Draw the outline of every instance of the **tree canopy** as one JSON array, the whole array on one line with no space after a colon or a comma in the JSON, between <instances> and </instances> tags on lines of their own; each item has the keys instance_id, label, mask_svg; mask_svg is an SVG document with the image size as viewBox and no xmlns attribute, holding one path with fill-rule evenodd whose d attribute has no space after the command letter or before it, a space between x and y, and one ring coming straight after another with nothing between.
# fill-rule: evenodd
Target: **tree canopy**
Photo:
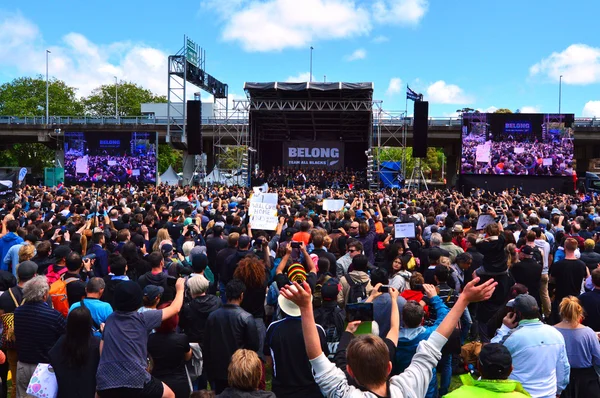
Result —
<instances>
[{"instance_id":1,"label":"tree canopy","mask_svg":"<svg viewBox=\"0 0 600 398\"><path fill-rule=\"evenodd\" d=\"M0 115L21 116L44 116L46 112L46 80L41 76L35 77L23 77L17 78L10 82L5 83L0 86ZM77 97L77 89L69 86L64 82L53 77L49 82L49 114L54 116L81 115L83 112L83 106L81 101Z\"/></svg>"},{"instance_id":2,"label":"tree canopy","mask_svg":"<svg viewBox=\"0 0 600 398\"><path fill-rule=\"evenodd\" d=\"M501 109L497 109L494 113L513 113L510 109L504 108L499 108Z\"/></svg>"},{"instance_id":3,"label":"tree canopy","mask_svg":"<svg viewBox=\"0 0 600 398\"><path fill-rule=\"evenodd\" d=\"M118 116L137 116L141 115L141 103L167 103L166 96L158 96L141 86L131 82L120 82L117 87L115 84L103 85L93 90L89 97L83 99L83 103L86 115L95 116L110 116L115 115L115 105L118 105ZM117 97L117 102L115 102L115 94Z\"/></svg>"}]
</instances>

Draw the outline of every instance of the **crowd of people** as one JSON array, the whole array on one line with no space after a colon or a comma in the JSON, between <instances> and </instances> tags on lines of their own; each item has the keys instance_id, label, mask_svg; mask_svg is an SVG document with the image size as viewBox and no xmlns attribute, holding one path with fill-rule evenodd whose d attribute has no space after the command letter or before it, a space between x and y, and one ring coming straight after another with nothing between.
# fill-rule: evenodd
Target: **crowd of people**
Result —
<instances>
[{"instance_id":1,"label":"crowd of people","mask_svg":"<svg viewBox=\"0 0 600 398\"><path fill-rule=\"evenodd\" d=\"M253 189L234 187L105 186L101 187L19 188L16 200L0 201L0 320L3 328L0 343L0 375L3 397L44 396L55 387L58 397L359 397L600 397L600 380L596 370L600 363L600 203L572 195L475 192L469 197L452 190L422 192L394 189L376 191L325 187L316 184L270 187L269 192L278 194L276 229L267 231L254 228L248 212ZM323 211L323 199L342 199L342 211ZM403 223L414 229L414 238L396 235ZM460 375L461 386L450 386L455 375Z\"/></svg>"},{"instance_id":2,"label":"crowd of people","mask_svg":"<svg viewBox=\"0 0 600 398\"><path fill-rule=\"evenodd\" d=\"M347 168L343 170L337 170L319 169L317 168L304 170L296 168L286 168L278 167L272 169L270 172L261 170L254 176L255 185L261 185L266 183L273 187L285 187L292 188L297 187L314 186L323 189L344 189L350 187L350 189L356 188L361 189L366 188L367 180L366 172Z\"/></svg>"},{"instance_id":3,"label":"crowd of people","mask_svg":"<svg viewBox=\"0 0 600 398\"><path fill-rule=\"evenodd\" d=\"M553 140L546 142L535 141L531 142L524 142L515 140L489 141L489 154L485 159L477 157L478 147L487 144L478 136L469 135L463 139L461 166L461 173L466 174L518 175L549 176L570 176L574 174L573 164L574 148L572 139Z\"/></svg>"}]
</instances>

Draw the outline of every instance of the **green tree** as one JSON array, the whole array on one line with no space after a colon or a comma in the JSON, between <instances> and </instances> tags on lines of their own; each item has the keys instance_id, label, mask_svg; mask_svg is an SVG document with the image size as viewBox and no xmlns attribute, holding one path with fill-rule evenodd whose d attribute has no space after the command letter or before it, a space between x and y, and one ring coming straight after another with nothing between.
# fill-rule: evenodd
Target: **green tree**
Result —
<instances>
[{"instance_id":1,"label":"green tree","mask_svg":"<svg viewBox=\"0 0 600 398\"><path fill-rule=\"evenodd\" d=\"M183 168L183 164L182 160L183 158L181 150L174 149L171 145L167 144L159 144L158 153L158 169L160 174L164 173L171 165L176 173L182 172Z\"/></svg>"},{"instance_id":2,"label":"green tree","mask_svg":"<svg viewBox=\"0 0 600 398\"><path fill-rule=\"evenodd\" d=\"M45 145L40 143L24 143L22 144L16 144L6 151L1 151L0 160L0 164L12 167L31 167L33 173L42 173L45 167L53 167L55 152Z\"/></svg>"},{"instance_id":3,"label":"green tree","mask_svg":"<svg viewBox=\"0 0 600 398\"><path fill-rule=\"evenodd\" d=\"M167 103L166 96L158 96L154 94L149 90L132 82L120 82L116 88L115 84L107 85L103 85L93 90L91 94L83 100L86 115L95 116L110 116L115 114L115 95L117 95L118 116L137 116L141 115L141 103Z\"/></svg>"},{"instance_id":4,"label":"green tree","mask_svg":"<svg viewBox=\"0 0 600 398\"><path fill-rule=\"evenodd\" d=\"M504 108L499 108L501 109L497 109L494 113L513 113L510 109Z\"/></svg>"},{"instance_id":5,"label":"green tree","mask_svg":"<svg viewBox=\"0 0 600 398\"><path fill-rule=\"evenodd\" d=\"M218 164L221 169L228 169L235 170L240 168L241 166L243 154L247 152L247 146L228 146L222 152L218 154Z\"/></svg>"},{"instance_id":6,"label":"green tree","mask_svg":"<svg viewBox=\"0 0 600 398\"><path fill-rule=\"evenodd\" d=\"M404 152L406 152L406 178L410 178L415 167L415 160L412 156L412 147L403 148L401 147L384 147L379 151L375 150L375 157L378 162L392 161L397 162L402 162L404 159ZM422 162L422 170L426 177L426 178L437 179L441 179L441 166L443 161L445 161L442 149L430 147L428 149L426 158Z\"/></svg>"},{"instance_id":7,"label":"green tree","mask_svg":"<svg viewBox=\"0 0 600 398\"><path fill-rule=\"evenodd\" d=\"M0 115L11 116L44 116L46 112L46 80L41 76L35 77L23 77L17 78L10 82L5 83L0 86ZM54 116L79 115L83 114L83 105L76 95L77 89L69 86L64 82L53 77L49 82L48 93L49 91L49 115Z\"/></svg>"}]
</instances>

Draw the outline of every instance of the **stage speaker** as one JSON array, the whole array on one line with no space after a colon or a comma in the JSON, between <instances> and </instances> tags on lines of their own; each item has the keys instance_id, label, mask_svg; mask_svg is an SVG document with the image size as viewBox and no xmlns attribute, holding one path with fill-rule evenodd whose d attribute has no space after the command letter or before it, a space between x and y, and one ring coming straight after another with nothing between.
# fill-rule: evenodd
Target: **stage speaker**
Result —
<instances>
[{"instance_id":1,"label":"stage speaker","mask_svg":"<svg viewBox=\"0 0 600 398\"><path fill-rule=\"evenodd\" d=\"M428 101L415 101L414 106L413 140L413 150L412 154L413 158L424 158L427 156L428 140Z\"/></svg>"},{"instance_id":2,"label":"stage speaker","mask_svg":"<svg viewBox=\"0 0 600 398\"><path fill-rule=\"evenodd\" d=\"M203 145L202 144L202 112L201 101L197 100L187 101L187 109L186 113L187 117L187 124L186 129L188 153L190 155L198 155L202 154Z\"/></svg>"}]
</instances>

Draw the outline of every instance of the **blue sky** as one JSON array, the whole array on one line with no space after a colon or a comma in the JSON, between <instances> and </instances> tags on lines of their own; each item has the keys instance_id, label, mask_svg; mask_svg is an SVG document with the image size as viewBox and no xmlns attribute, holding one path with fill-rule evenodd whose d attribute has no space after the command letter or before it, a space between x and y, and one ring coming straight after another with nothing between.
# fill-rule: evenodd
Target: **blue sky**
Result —
<instances>
[{"instance_id":1,"label":"blue sky","mask_svg":"<svg viewBox=\"0 0 600 398\"><path fill-rule=\"evenodd\" d=\"M375 85L375 98L383 100L384 108L391 111L404 109L406 83L431 102L430 116L449 116L462 106L484 110L507 107L513 110L558 112L558 76L563 75L563 111L582 116L600 115L600 37L596 31L600 2L590 0L571 3L555 0L502 1L384 0L216 0L167 2L154 0L138 1L33 1L0 4L0 83L19 76L45 73L45 48L51 49L50 74L64 80L86 95L96 86L114 81L113 76L139 83L161 94L167 93L166 57L180 49L184 33L196 40L207 52L207 71L228 85L234 98L243 97L243 82L248 81L284 81L296 78L307 79L309 68L309 46L314 46L313 80L344 81L372 81Z\"/></svg>"}]
</instances>

